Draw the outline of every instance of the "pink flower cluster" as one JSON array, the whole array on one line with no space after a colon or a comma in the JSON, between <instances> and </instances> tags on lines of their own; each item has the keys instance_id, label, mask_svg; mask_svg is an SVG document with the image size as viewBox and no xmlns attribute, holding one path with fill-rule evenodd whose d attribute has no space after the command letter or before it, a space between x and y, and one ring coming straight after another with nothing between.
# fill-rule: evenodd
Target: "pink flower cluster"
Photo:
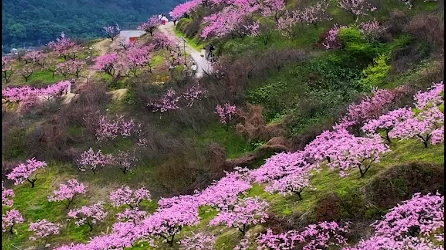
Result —
<instances>
[{"instance_id":1,"label":"pink flower cluster","mask_svg":"<svg viewBox=\"0 0 446 250\"><path fill-rule=\"evenodd\" d=\"M413 111L409 108L402 108L400 109L394 110L382 115L377 119L372 119L367 122L362 128L363 131L367 133L374 133L379 130L391 131L390 130L397 124L402 120L406 120L414 116Z\"/></svg>"},{"instance_id":2,"label":"pink flower cluster","mask_svg":"<svg viewBox=\"0 0 446 250\"><path fill-rule=\"evenodd\" d=\"M60 36L61 37L56 38L56 41L52 41L48 43L48 47L52 49L54 51L60 56L64 57L66 59L73 50L75 50L77 46L76 43L72 42L69 38L65 36L64 32L62 32Z\"/></svg>"},{"instance_id":3,"label":"pink flower cluster","mask_svg":"<svg viewBox=\"0 0 446 250\"><path fill-rule=\"evenodd\" d=\"M352 168L358 168L360 172L360 176L363 177L373 163L379 163L380 155L390 151L389 146L383 143L382 138L378 135L370 137L357 137L350 135L346 131L340 132L346 136L344 138L334 142L333 148L328 149L335 154L330 155L330 161L327 165L332 169L337 168L340 170L340 176L342 177L348 175L347 171Z\"/></svg>"},{"instance_id":4,"label":"pink flower cluster","mask_svg":"<svg viewBox=\"0 0 446 250\"><path fill-rule=\"evenodd\" d=\"M362 15L366 15L369 13L367 12L372 12L376 10L376 7L372 6L367 0L338 0L338 6L343 9L351 13L356 18L357 18Z\"/></svg>"},{"instance_id":5,"label":"pink flower cluster","mask_svg":"<svg viewBox=\"0 0 446 250\"><path fill-rule=\"evenodd\" d=\"M27 86L21 87L9 87L2 89L2 98L12 102L18 101L19 102L25 100L31 96L46 97L57 95L61 95L62 93L66 92L69 85L71 84L70 81L62 81L55 84L42 88L36 88Z\"/></svg>"},{"instance_id":6,"label":"pink flower cluster","mask_svg":"<svg viewBox=\"0 0 446 250\"><path fill-rule=\"evenodd\" d=\"M206 98L207 91L198 84L189 88L185 92L178 96L177 97L174 88L170 88L163 97L159 100L154 102L150 102L147 106L151 108L152 112L160 112L162 113L171 110L179 109L178 104L182 98L187 101L186 107L192 107L195 100L201 100L202 98Z\"/></svg>"},{"instance_id":7,"label":"pink flower cluster","mask_svg":"<svg viewBox=\"0 0 446 250\"><path fill-rule=\"evenodd\" d=\"M182 96L186 101L188 101L187 107L192 107L192 104L193 106L195 100L200 100L204 97L205 98L208 91L200 86L200 84L196 84L198 85L195 85L186 90L187 91L183 93Z\"/></svg>"},{"instance_id":8,"label":"pink flower cluster","mask_svg":"<svg viewBox=\"0 0 446 250\"><path fill-rule=\"evenodd\" d=\"M53 191L53 195L48 196L48 200L49 202L53 202L66 201L66 207L67 209L77 195L86 193L86 189L84 184L80 183L75 179L71 179L64 183L60 184L59 189Z\"/></svg>"},{"instance_id":9,"label":"pink flower cluster","mask_svg":"<svg viewBox=\"0 0 446 250\"><path fill-rule=\"evenodd\" d=\"M267 202L263 200L258 197L247 197L242 199L238 199L237 201L230 209L228 208L221 210L208 224L212 226L221 225L237 228L244 236L249 226L254 225L260 223L264 223L268 217L267 210L269 206Z\"/></svg>"},{"instance_id":10,"label":"pink flower cluster","mask_svg":"<svg viewBox=\"0 0 446 250\"><path fill-rule=\"evenodd\" d=\"M358 124L362 124L367 121L371 119L375 119L388 111L390 105L394 103L395 100L402 95L407 92L407 88L403 85L392 90L377 89L373 91L373 96L367 96L358 103L354 103L350 104L345 115L341 118L340 123L335 127L340 128L347 128L353 125Z\"/></svg>"},{"instance_id":11,"label":"pink flower cluster","mask_svg":"<svg viewBox=\"0 0 446 250\"><path fill-rule=\"evenodd\" d=\"M110 199L114 207L118 207L123 205L127 205L131 208L135 208L138 207L141 202L141 201L146 200L150 201L151 200L151 196L149 190L148 190L143 187L133 190L130 187L126 186L122 186L122 187L110 193Z\"/></svg>"},{"instance_id":12,"label":"pink flower cluster","mask_svg":"<svg viewBox=\"0 0 446 250\"><path fill-rule=\"evenodd\" d=\"M38 238L43 238L51 235L55 235L60 233L61 225L56 223L52 223L46 220L47 219L41 219L43 220L38 220L35 222L30 222L28 231L33 232L33 236L29 237L30 240L35 240Z\"/></svg>"},{"instance_id":13,"label":"pink flower cluster","mask_svg":"<svg viewBox=\"0 0 446 250\"><path fill-rule=\"evenodd\" d=\"M345 27L337 24L334 24L334 25L327 33L322 43L322 44L325 48L326 49L333 49L340 48L341 46L341 44L337 37L337 35L340 29Z\"/></svg>"},{"instance_id":14,"label":"pink flower cluster","mask_svg":"<svg viewBox=\"0 0 446 250\"><path fill-rule=\"evenodd\" d=\"M327 9L329 6L329 1L323 0L313 5L311 5L301 10L285 11L285 13L277 19L276 28L281 32L283 36L293 37L295 33L295 26L299 24L316 24L318 22L326 20L332 20L327 14Z\"/></svg>"},{"instance_id":15,"label":"pink flower cluster","mask_svg":"<svg viewBox=\"0 0 446 250\"><path fill-rule=\"evenodd\" d=\"M201 6L202 2L202 0L190 0L192 1L187 1L183 3L179 4L171 11L169 13L170 16L175 19L178 19L185 15L185 14L189 14L196 9Z\"/></svg>"},{"instance_id":16,"label":"pink flower cluster","mask_svg":"<svg viewBox=\"0 0 446 250\"><path fill-rule=\"evenodd\" d=\"M19 224L24 222L24 218L23 217L18 210L14 209L12 209L3 214L2 217L2 232L6 232L7 229L12 235L13 233L13 229L14 225Z\"/></svg>"},{"instance_id":17,"label":"pink flower cluster","mask_svg":"<svg viewBox=\"0 0 446 250\"><path fill-rule=\"evenodd\" d=\"M74 60L70 59L56 65L55 68L55 72L61 75L66 78L69 75L73 75L77 78L79 78L79 75L82 69L86 66L86 62L82 60Z\"/></svg>"},{"instance_id":18,"label":"pink flower cluster","mask_svg":"<svg viewBox=\"0 0 446 250\"><path fill-rule=\"evenodd\" d=\"M247 35L251 36L256 34L257 30L250 30L249 27L259 27L257 26L252 26L253 22L248 22L246 16L256 11L260 6L254 2L252 6L248 4L244 3L243 4L239 3L240 5L233 4L226 7L221 11L210 15L211 16L205 16L203 20L206 26L205 26L200 35L201 37L205 39L212 35L219 37L223 37L227 35L232 34L242 37Z\"/></svg>"},{"instance_id":19,"label":"pink flower cluster","mask_svg":"<svg viewBox=\"0 0 446 250\"><path fill-rule=\"evenodd\" d=\"M114 140L117 136L128 137L135 133L137 133L140 126L140 124L136 125L133 119L129 120L125 120L123 115L116 115L116 119L113 120L109 119L103 115L100 115L98 125L95 131L95 135L98 141L109 140Z\"/></svg>"},{"instance_id":20,"label":"pink flower cluster","mask_svg":"<svg viewBox=\"0 0 446 250\"><path fill-rule=\"evenodd\" d=\"M79 170L84 171L88 169L90 169L95 173L98 168L110 164L112 161L112 156L103 154L100 149L96 154L91 147L90 147L88 151L84 151L80 156L79 163Z\"/></svg>"},{"instance_id":21,"label":"pink flower cluster","mask_svg":"<svg viewBox=\"0 0 446 250\"><path fill-rule=\"evenodd\" d=\"M116 52L113 52L98 56L95 60L95 64L93 65L93 69L102 71L113 77L115 74L116 69L116 64L118 60L118 56Z\"/></svg>"},{"instance_id":22,"label":"pink flower cluster","mask_svg":"<svg viewBox=\"0 0 446 250\"><path fill-rule=\"evenodd\" d=\"M144 23L140 24L137 28L139 30L143 30L150 33L152 35L154 30L157 26L161 24L161 20L156 16L152 16Z\"/></svg>"},{"instance_id":23,"label":"pink flower cluster","mask_svg":"<svg viewBox=\"0 0 446 250\"><path fill-rule=\"evenodd\" d=\"M314 168L315 166L309 163L306 159L304 152L300 151L296 152L284 152L278 153L265 160L265 163L258 168L249 171L249 176L252 181L259 183L263 183L279 179L298 171L305 170L309 170Z\"/></svg>"},{"instance_id":24,"label":"pink flower cluster","mask_svg":"<svg viewBox=\"0 0 446 250\"><path fill-rule=\"evenodd\" d=\"M7 179L14 181L14 185L22 184L26 181L32 182L33 180L30 179L31 175L37 170L41 168L43 168L48 165L43 161L39 161L34 158L30 159L27 159L25 163L21 163L12 170L12 172L7 175ZM31 178L34 179L36 178Z\"/></svg>"},{"instance_id":25,"label":"pink flower cluster","mask_svg":"<svg viewBox=\"0 0 446 250\"><path fill-rule=\"evenodd\" d=\"M300 249L307 250L320 249L320 247L339 246L346 245L346 239L344 236L348 231L348 224L340 225L335 222L324 222L326 221L306 226L302 231L293 230L279 234L274 234L271 229L267 229L266 233L261 235L257 238L258 250L266 250L270 249L274 250L291 249L295 249L298 245Z\"/></svg>"},{"instance_id":26,"label":"pink flower cluster","mask_svg":"<svg viewBox=\"0 0 446 250\"><path fill-rule=\"evenodd\" d=\"M415 116L406 119L398 122L394 127L389 133L389 137L392 138L406 139L416 137L422 141L425 147L427 147L428 143L435 144L443 142L444 138L444 133L441 127L444 126L444 113L439 110L438 107L435 106L422 111ZM432 136L432 132L436 136L434 141L430 140Z\"/></svg>"},{"instance_id":27,"label":"pink flower cluster","mask_svg":"<svg viewBox=\"0 0 446 250\"><path fill-rule=\"evenodd\" d=\"M181 231L184 226L193 226L199 224L198 208L198 204L195 202L190 202L190 199L184 199L181 203L172 205L171 207L158 208L156 212L142 221L139 226L141 231L146 233L141 234L144 238L144 235L151 236L157 238L161 238L165 240L172 246L175 235Z\"/></svg>"},{"instance_id":28,"label":"pink flower cluster","mask_svg":"<svg viewBox=\"0 0 446 250\"><path fill-rule=\"evenodd\" d=\"M2 181L2 208L3 206L7 207L11 207L13 204L13 200L9 198L15 197L15 195L12 189L7 189L4 184L4 181Z\"/></svg>"},{"instance_id":29,"label":"pink flower cluster","mask_svg":"<svg viewBox=\"0 0 446 250\"><path fill-rule=\"evenodd\" d=\"M86 224L90 227L90 231L94 230L93 229L93 225L104 220L108 214L103 207L103 204L100 202L95 204L87 206L82 206L81 208L77 209L73 209L68 212L68 217L76 220L75 223L78 226L82 226L80 225Z\"/></svg>"},{"instance_id":30,"label":"pink flower cluster","mask_svg":"<svg viewBox=\"0 0 446 250\"><path fill-rule=\"evenodd\" d=\"M181 240L180 241L181 248L185 250L206 250L213 249L215 244L215 240L216 240L214 235L212 235L200 232L198 233L193 232L192 235L185 238Z\"/></svg>"},{"instance_id":31,"label":"pink flower cluster","mask_svg":"<svg viewBox=\"0 0 446 250\"><path fill-rule=\"evenodd\" d=\"M159 101L155 102L150 102L147 106L152 108L153 113L154 112L159 112L163 113L168 111L170 110L174 110L179 108L177 104L181 97L175 95L177 94L173 88L170 88L166 93Z\"/></svg>"},{"instance_id":32,"label":"pink flower cluster","mask_svg":"<svg viewBox=\"0 0 446 250\"><path fill-rule=\"evenodd\" d=\"M415 137L421 140L426 148L428 144L437 144L444 141L444 134L443 130L444 124L444 114L439 110L438 105L442 105L444 102L441 96L443 92L443 82L435 84L426 92L418 92L414 97L415 101L415 105L419 110L414 113L408 108L403 108L391 111L385 114L380 116L376 119L370 119L362 128L363 131L373 133L380 129L385 130L387 139L390 143L390 138L406 139Z\"/></svg>"},{"instance_id":33,"label":"pink flower cluster","mask_svg":"<svg viewBox=\"0 0 446 250\"><path fill-rule=\"evenodd\" d=\"M378 39L385 29L382 25L380 25L378 21L374 20L369 20L371 21L364 22L359 24L358 27L359 31L361 32L368 42L374 42L378 40Z\"/></svg>"},{"instance_id":34,"label":"pink flower cluster","mask_svg":"<svg viewBox=\"0 0 446 250\"><path fill-rule=\"evenodd\" d=\"M128 76L128 77L132 76L136 76L138 71L142 70L146 67L148 67L150 73L151 69L150 62L152 58L150 52L152 52L154 48L154 45L146 46L138 46L137 44L133 44L126 50L125 54L120 55L118 61L116 65L121 75Z\"/></svg>"},{"instance_id":35,"label":"pink flower cluster","mask_svg":"<svg viewBox=\"0 0 446 250\"><path fill-rule=\"evenodd\" d=\"M154 48L162 48L166 49L170 51L177 45L178 45L175 41L175 40L171 38L160 32L159 33L155 33L153 37L154 38L153 40Z\"/></svg>"},{"instance_id":36,"label":"pink flower cluster","mask_svg":"<svg viewBox=\"0 0 446 250\"><path fill-rule=\"evenodd\" d=\"M265 187L265 191L271 193L277 192L283 195L293 194L297 194L300 199L302 200L301 193L306 187L310 186L310 181L309 183L310 175L308 171L309 170L301 169L298 171L296 171L284 177L277 180L273 180L271 185Z\"/></svg>"},{"instance_id":37,"label":"pink flower cluster","mask_svg":"<svg viewBox=\"0 0 446 250\"><path fill-rule=\"evenodd\" d=\"M120 32L121 29L120 28L118 24L115 25L117 26L107 26L103 27L104 31L107 35L107 37L111 39L113 41L115 36L117 36Z\"/></svg>"},{"instance_id":38,"label":"pink flower cluster","mask_svg":"<svg viewBox=\"0 0 446 250\"><path fill-rule=\"evenodd\" d=\"M116 214L118 220L124 222L132 222L136 225L149 215L146 211L142 210L138 210L140 209L136 207L134 208L127 208L123 211L119 213Z\"/></svg>"},{"instance_id":39,"label":"pink flower cluster","mask_svg":"<svg viewBox=\"0 0 446 250\"><path fill-rule=\"evenodd\" d=\"M37 64L38 65L42 67L44 66L44 63L45 55L39 51L32 51L25 53L25 54L22 58L25 62L26 64L31 63Z\"/></svg>"},{"instance_id":40,"label":"pink flower cluster","mask_svg":"<svg viewBox=\"0 0 446 250\"><path fill-rule=\"evenodd\" d=\"M220 122L224 124L228 124L230 120L234 119L233 118L236 114L236 106L234 105L232 105L228 102L223 105L224 106L218 105L217 105L215 109L215 113L219 116L220 120Z\"/></svg>"},{"instance_id":41,"label":"pink flower cluster","mask_svg":"<svg viewBox=\"0 0 446 250\"><path fill-rule=\"evenodd\" d=\"M444 228L444 197L439 194L431 195L422 195L416 192L410 200L405 201L391 209L382 219L374 222L371 226L375 228L375 234L367 240L361 240L354 248L343 248L347 250L366 250L399 249L443 249L444 237L443 233L441 233Z\"/></svg>"},{"instance_id":42,"label":"pink flower cluster","mask_svg":"<svg viewBox=\"0 0 446 250\"><path fill-rule=\"evenodd\" d=\"M442 81L438 83L434 83L428 90L423 92L419 91L414 97L415 102L415 106L419 109L424 109L429 107L436 106L443 104L444 104L444 85L443 81Z\"/></svg>"},{"instance_id":43,"label":"pink flower cluster","mask_svg":"<svg viewBox=\"0 0 446 250\"><path fill-rule=\"evenodd\" d=\"M226 173L226 176L215 182L197 194L198 196L198 201L199 205L215 207L220 210L225 209L228 207L233 205L238 199L238 195L242 194L246 191L251 188L251 184L246 180L237 172L233 172L231 173Z\"/></svg>"}]
</instances>

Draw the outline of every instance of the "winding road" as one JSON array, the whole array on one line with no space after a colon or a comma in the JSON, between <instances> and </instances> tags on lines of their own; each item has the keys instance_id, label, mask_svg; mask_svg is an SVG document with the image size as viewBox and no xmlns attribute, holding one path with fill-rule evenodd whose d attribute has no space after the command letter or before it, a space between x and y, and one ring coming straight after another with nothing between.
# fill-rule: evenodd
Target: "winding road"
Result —
<instances>
[{"instance_id":1,"label":"winding road","mask_svg":"<svg viewBox=\"0 0 446 250\"><path fill-rule=\"evenodd\" d=\"M200 78L207 72L212 72L212 63L208 61L203 57L200 56L200 52L191 46L184 40L181 38L177 37L174 31L175 27L173 22L168 22L164 25L159 25L158 30L176 41L176 43L181 49L185 47L186 53L190 55L197 66L196 78ZM108 39L104 39L92 45L92 49L98 52L99 55L103 55L112 49L118 47L116 39L112 42ZM89 66L86 73L81 81L77 83L77 89L81 88L84 85L86 85L97 71L90 67ZM107 92L112 95L113 99L118 99L122 97L127 89L121 89L113 91ZM66 93L63 103L66 104L70 103L77 94L72 92L67 94Z\"/></svg>"},{"instance_id":2,"label":"winding road","mask_svg":"<svg viewBox=\"0 0 446 250\"><path fill-rule=\"evenodd\" d=\"M165 35L174 39L179 47L182 48L185 46L186 53L190 55L194 61L197 66L197 70L196 77L198 78L202 77L205 73L206 72L211 72L212 70L212 63L208 61L203 57L200 56L200 52L191 46L181 38L177 37L174 31L175 27L173 23L174 22L168 22L164 25L160 25L158 26L158 30L165 34Z\"/></svg>"}]
</instances>

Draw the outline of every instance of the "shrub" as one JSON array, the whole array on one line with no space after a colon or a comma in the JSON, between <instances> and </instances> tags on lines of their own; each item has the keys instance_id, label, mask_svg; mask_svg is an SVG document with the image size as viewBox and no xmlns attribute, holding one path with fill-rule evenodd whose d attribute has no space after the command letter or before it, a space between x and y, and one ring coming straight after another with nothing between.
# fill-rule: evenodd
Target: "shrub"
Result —
<instances>
[{"instance_id":1,"label":"shrub","mask_svg":"<svg viewBox=\"0 0 446 250\"><path fill-rule=\"evenodd\" d=\"M11 128L9 133L2 137L2 155L5 160L9 160L16 159L25 158L27 154L27 142L26 144L27 129L22 127L14 127L16 128Z\"/></svg>"},{"instance_id":2,"label":"shrub","mask_svg":"<svg viewBox=\"0 0 446 250\"><path fill-rule=\"evenodd\" d=\"M370 65L362 71L364 78L360 80L360 82L364 88L369 89L373 87L378 87L383 84L383 82L386 78L390 70L391 66L387 64L388 61L390 57L388 54L381 54L377 57L373 59L373 64Z\"/></svg>"},{"instance_id":3,"label":"shrub","mask_svg":"<svg viewBox=\"0 0 446 250\"><path fill-rule=\"evenodd\" d=\"M439 15L428 13L430 14L420 14L415 16L404 26L403 30L408 33L421 42L427 41L438 53L443 53L444 49L444 23Z\"/></svg>"},{"instance_id":4,"label":"shrub","mask_svg":"<svg viewBox=\"0 0 446 250\"><path fill-rule=\"evenodd\" d=\"M360 31L355 27L351 27L347 28L343 28L338 31L337 36L340 41L342 45L342 50L348 54L348 56L353 57L352 60L360 65L367 64L373 60L377 53L376 49L371 44L366 41Z\"/></svg>"},{"instance_id":5,"label":"shrub","mask_svg":"<svg viewBox=\"0 0 446 250\"><path fill-rule=\"evenodd\" d=\"M444 170L443 166L432 164L416 162L410 162L412 163L403 164L394 166L376 176L370 183L365 186L365 189L367 200L376 206L381 209L388 209L394 206L399 202L405 200L410 199L413 194L419 192L423 194L430 193L434 193L438 190L442 194L444 194Z\"/></svg>"}]
</instances>

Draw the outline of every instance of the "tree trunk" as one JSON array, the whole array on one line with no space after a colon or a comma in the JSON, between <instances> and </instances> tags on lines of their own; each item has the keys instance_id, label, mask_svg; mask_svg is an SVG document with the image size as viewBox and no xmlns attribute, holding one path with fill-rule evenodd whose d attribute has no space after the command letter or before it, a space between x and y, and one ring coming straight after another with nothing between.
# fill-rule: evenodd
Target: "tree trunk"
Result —
<instances>
[{"instance_id":1,"label":"tree trunk","mask_svg":"<svg viewBox=\"0 0 446 250\"><path fill-rule=\"evenodd\" d=\"M37 179L32 179L34 180L27 179L27 181L31 184L31 188L34 188L35 184L35 183Z\"/></svg>"}]
</instances>

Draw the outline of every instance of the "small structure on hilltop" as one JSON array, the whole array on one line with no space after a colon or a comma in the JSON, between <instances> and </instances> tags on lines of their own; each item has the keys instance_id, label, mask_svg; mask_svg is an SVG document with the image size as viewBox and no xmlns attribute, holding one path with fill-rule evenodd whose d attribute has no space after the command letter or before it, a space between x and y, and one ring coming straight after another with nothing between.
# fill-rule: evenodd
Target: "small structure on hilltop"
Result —
<instances>
[{"instance_id":1,"label":"small structure on hilltop","mask_svg":"<svg viewBox=\"0 0 446 250\"><path fill-rule=\"evenodd\" d=\"M124 44L128 44L133 41L134 41L139 37L140 37L146 33L144 30L121 30L119 34L119 38L120 38L126 43Z\"/></svg>"}]
</instances>

